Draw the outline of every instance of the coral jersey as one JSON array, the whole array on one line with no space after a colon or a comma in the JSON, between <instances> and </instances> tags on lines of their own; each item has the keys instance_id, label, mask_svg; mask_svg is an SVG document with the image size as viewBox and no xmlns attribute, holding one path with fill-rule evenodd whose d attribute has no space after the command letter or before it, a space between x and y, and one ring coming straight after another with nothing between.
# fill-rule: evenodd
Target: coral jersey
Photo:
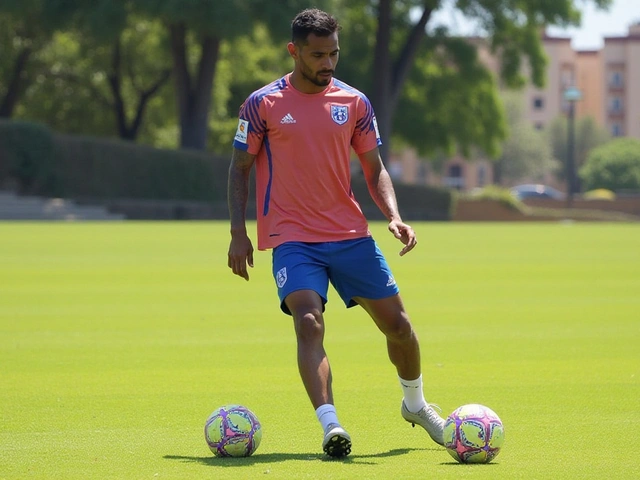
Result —
<instances>
[{"instance_id":1,"label":"coral jersey","mask_svg":"<svg viewBox=\"0 0 640 480\"><path fill-rule=\"evenodd\" d=\"M256 156L256 178L258 249L265 250L289 241L316 242L338 241L370 236L367 222L351 190L351 147L358 155L372 150L381 144L374 113L371 104L364 94L334 78L326 89L317 94L304 94L290 85L289 74L250 95L240 109L238 127L233 146Z\"/></svg>"}]
</instances>

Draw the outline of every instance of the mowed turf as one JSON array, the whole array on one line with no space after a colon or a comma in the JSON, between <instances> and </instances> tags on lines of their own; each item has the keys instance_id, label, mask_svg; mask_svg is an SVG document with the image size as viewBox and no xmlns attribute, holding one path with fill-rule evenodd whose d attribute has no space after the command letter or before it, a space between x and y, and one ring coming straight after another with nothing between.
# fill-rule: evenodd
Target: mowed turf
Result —
<instances>
[{"instance_id":1,"label":"mowed turf","mask_svg":"<svg viewBox=\"0 0 640 480\"><path fill-rule=\"evenodd\" d=\"M506 427L506 442L500 455L489 465L459 465L418 428L414 429L400 418L401 393L394 369L387 360L384 338L359 308L347 310L333 291L328 306L326 344L334 372L334 387L340 419L353 438L353 453L345 461L327 461L321 454L321 431L297 374L295 341L290 318L279 312L268 252L256 252L250 283L232 275L227 267L228 229L227 223L0 223L0 479L81 479L305 479L623 479L640 478L637 454L640 438L640 224L459 224L415 223L420 245L404 258L397 255L401 245L378 223L371 228L393 269L421 343L427 399L441 406L444 416L464 403L483 403L499 413ZM203 436L204 421L216 407L236 402L250 407L263 422L263 441L255 455L245 459L217 459L209 451Z\"/></svg>"}]
</instances>

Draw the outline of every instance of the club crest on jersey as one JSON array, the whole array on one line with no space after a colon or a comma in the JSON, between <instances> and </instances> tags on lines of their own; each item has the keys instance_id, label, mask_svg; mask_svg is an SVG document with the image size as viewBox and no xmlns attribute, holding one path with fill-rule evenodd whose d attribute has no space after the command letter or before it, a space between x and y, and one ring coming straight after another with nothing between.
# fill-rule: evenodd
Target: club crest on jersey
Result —
<instances>
[{"instance_id":1,"label":"club crest on jersey","mask_svg":"<svg viewBox=\"0 0 640 480\"><path fill-rule=\"evenodd\" d=\"M347 122L349 117L348 112L348 107L346 106L335 105L331 105L331 114L332 118L337 125L342 125Z\"/></svg>"}]
</instances>

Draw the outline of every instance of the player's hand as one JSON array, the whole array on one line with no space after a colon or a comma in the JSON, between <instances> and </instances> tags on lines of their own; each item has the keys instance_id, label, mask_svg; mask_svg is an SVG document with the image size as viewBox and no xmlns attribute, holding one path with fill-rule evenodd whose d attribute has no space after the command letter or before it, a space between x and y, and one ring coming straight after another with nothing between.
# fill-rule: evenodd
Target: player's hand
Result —
<instances>
[{"instance_id":1,"label":"player's hand","mask_svg":"<svg viewBox=\"0 0 640 480\"><path fill-rule=\"evenodd\" d=\"M417 244L417 240L416 235L412 227L399 220L392 220L388 226L389 231L406 246L399 252L400 257L413 249Z\"/></svg>"},{"instance_id":2,"label":"player's hand","mask_svg":"<svg viewBox=\"0 0 640 480\"><path fill-rule=\"evenodd\" d=\"M228 265L232 270L234 274L239 276L248 281L249 277L247 265L253 269L253 248L252 243L247 234L232 234L228 255Z\"/></svg>"}]
</instances>

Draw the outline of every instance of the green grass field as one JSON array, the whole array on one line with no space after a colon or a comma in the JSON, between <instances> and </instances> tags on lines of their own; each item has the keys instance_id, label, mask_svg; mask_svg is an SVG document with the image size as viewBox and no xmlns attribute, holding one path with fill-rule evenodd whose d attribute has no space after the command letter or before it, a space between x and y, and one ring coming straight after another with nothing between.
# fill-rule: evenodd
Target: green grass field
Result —
<instances>
[{"instance_id":1,"label":"green grass field","mask_svg":"<svg viewBox=\"0 0 640 480\"><path fill-rule=\"evenodd\" d=\"M290 319L279 312L268 252L257 253L249 284L227 269L228 227L226 223L0 223L0 479L79 479L357 479L640 479L637 451L640 440L640 224L487 224L415 223L420 243L407 257L399 257L400 244L378 223L371 228L393 269L421 343L427 399L440 405L445 415L463 403L485 403L500 415L507 429L504 449L489 465L458 465L420 429L414 429L400 418L401 389L387 356L383 337L360 309L346 310L333 291L328 306L326 344L334 372L334 387L340 419L354 440L353 454L343 461L327 461L320 455L321 431L297 374L294 335ZM216 406L240 402L253 410L263 423L263 442L254 456L244 459L216 459L203 439L203 423Z\"/></svg>"}]
</instances>

